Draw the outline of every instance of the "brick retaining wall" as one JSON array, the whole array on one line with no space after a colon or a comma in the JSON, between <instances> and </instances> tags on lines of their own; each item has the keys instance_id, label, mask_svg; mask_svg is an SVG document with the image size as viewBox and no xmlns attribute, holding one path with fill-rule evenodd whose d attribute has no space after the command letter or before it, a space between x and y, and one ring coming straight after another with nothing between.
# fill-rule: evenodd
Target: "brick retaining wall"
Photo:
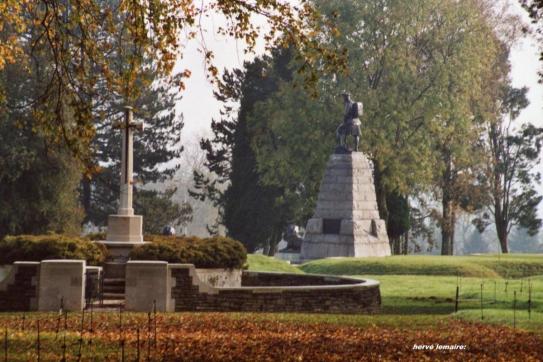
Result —
<instances>
[{"instance_id":1,"label":"brick retaining wall","mask_svg":"<svg viewBox=\"0 0 543 362\"><path fill-rule=\"evenodd\" d=\"M199 281L192 265L170 265L171 276L175 281L171 290L171 296L175 302L175 311L248 311L279 312L310 312L333 313L366 313L375 311L379 308L381 301L378 282L335 277L273 273L265 273L245 272L243 278L243 285L252 284L238 288L214 288Z\"/></svg>"},{"instance_id":2,"label":"brick retaining wall","mask_svg":"<svg viewBox=\"0 0 543 362\"><path fill-rule=\"evenodd\" d=\"M11 271L6 278L0 285L0 311L28 311L37 309L39 272L40 266L40 262L15 262Z\"/></svg>"},{"instance_id":3,"label":"brick retaining wall","mask_svg":"<svg viewBox=\"0 0 543 362\"><path fill-rule=\"evenodd\" d=\"M290 274L274 272L260 272L244 271L242 275L242 279L241 286L300 286L304 285L308 286L327 285L343 285L356 283L360 283L362 281L339 277L314 275L308 274Z\"/></svg>"}]
</instances>

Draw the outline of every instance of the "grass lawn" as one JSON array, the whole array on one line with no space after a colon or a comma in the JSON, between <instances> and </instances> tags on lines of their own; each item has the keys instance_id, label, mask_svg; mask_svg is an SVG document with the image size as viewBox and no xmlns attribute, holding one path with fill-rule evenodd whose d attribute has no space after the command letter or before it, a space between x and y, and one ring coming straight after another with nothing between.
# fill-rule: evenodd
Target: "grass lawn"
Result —
<instances>
[{"instance_id":1,"label":"grass lawn","mask_svg":"<svg viewBox=\"0 0 543 362\"><path fill-rule=\"evenodd\" d=\"M95 313L91 323L89 314L69 313L66 331L63 319L55 313L25 313L0 313L0 350L4 345L4 332L8 333L8 361L37 360L37 321L40 320L40 357L42 361L61 360L64 352L69 360L77 360L81 345L81 360L122 360L123 352L126 360L148 360L211 361L219 360L244 361L273 360L302 361L325 360L395 360L410 361L447 359L463 361L538 360L543 352L543 258L535 255L452 257L430 256L426 257L410 256L383 258L318 260L298 267L260 255L249 255L248 270L342 274L379 280L381 284L382 306L380 312L372 315L348 315L281 313L160 313L156 316L143 313ZM421 351L412 349L414 344L457 344L467 346L465 351ZM454 314L456 286L460 287L459 311ZM517 298L515 318L516 329L510 328L513 324L513 298L515 291ZM532 314L528 315L528 290L531 284ZM483 284L483 307L481 319L481 284ZM155 343L155 319L157 327Z\"/></svg>"},{"instance_id":2,"label":"grass lawn","mask_svg":"<svg viewBox=\"0 0 543 362\"><path fill-rule=\"evenodd\" d=\"M362 275L366 274L379 275L388 274L401 275L405 274L412 275L447 275L471 277L493 277L518 278L536 275L543 275L543 255L518 254L510 255L491 255L457 256L393 256L382 258L332 258L313 261L303 264L300 269L308 273L313 273L343 275Z\"/></svg>"},{"instance_id":3,"label":"grass lawn","mask_svg":"<svg viewBox=\"0 0 543 362\"><path fill-rule=\"evenodd\" d=\"M451 276L368 275L363 277L378 279L381 283L382 305L380 315L387 316L397 315L406 316L418 316L423 320L428 320L440 316L489 323L498 323L513 326L513 302L515 290L517 297L515 318L517 327L526 329L543 335L543 277L530 277L532 290L531 295L532 302L531 315L528 314L528 280L508 280L500 278L459 278ZM456 286L457 282L460 287L459 312L454 314ZM481 314L481 284L483 284L483 309Z\"/></svg>"},{"instance_id":4,"label":"grass lawn","mask_svg":"<svg viewBox=\"0 0 543 362\"><path fill-rule=\"evenodd\" d=\"M303 273L299 268L284 261L274 258L262 255L253 254L249 254L247 259L248 269L254 271L282 272L289 273Z\"/></svg>"},{"instance_id":5,"label":"grass lawn","mask_svg":"<svg viewBox=\"0 0 543 362\"><path fill-rule=\"evenodd\" d=\"M322 274L347 275L378 280L381 284L382 306L379 314L368 316L355 316L281 315L280 319L289 320L311 320L323 322L365 326L370 325L416 328L432 327L442 322L456 319L512 326L514 317L516 327L535 332L543 337L543 255L513 254L509 255L446 256L395 256L384 258L337 258L313 261L299 266L301 271ZM460 287L459 313L454 313L456 286ZM531 283L531 315L528 314L528 283ZM513 311L513 301L515 290L517 295L515 317ZM483 284L483 311L481 320L481 284ZM280 265L281 261L273 260L270 265ZM260 259L267 258L259 255ZM254 265L253 270L259 267ZM290 268L294 267L285 263Z\"/></svg>"}]
</instances>

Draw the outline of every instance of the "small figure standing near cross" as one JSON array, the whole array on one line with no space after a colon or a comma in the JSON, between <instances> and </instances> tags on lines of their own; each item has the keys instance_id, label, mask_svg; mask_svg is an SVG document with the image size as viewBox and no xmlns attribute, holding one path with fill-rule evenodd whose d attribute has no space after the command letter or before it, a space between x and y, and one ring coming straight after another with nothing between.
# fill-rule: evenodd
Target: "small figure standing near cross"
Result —
<instances>
[{"instance_id":1,"label":"small figure standing near cross","mask_svg":"<svg viewBox=\"0 0 543 362\"><path fill-rule=\"evenodd\" d=\"M133 151L133 136L134 130L144 131L144 126L143 122L133 122L133 108L129 106L124 107L125 113L124 121L119 122L113 127L123 130L122 135L121 177L120 190L120 205L118 211L118 215L134 215L133 202Z\"/></svg>"}]
</instances>

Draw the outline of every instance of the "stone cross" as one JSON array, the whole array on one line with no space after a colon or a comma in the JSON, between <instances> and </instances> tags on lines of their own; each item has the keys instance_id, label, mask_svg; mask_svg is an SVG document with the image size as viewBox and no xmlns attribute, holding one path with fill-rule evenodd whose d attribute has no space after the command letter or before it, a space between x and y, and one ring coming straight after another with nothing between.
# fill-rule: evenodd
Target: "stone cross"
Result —
<instances>
[{"instance_id":1,"label":"stone cross","mask_svg":"<svg viewBox=\"0 0 543 362\"><path fill-rule=\"evenodd\" d=\"M125 110L125 120L120 122L114 126L122 130L122 146L121 169L120 198L120 204L118 212L118 215L134 215L134 211L132 206L133 182L133 135L134 129L138 129L139 131L143 131L143 122L133 122L133 116L132 107L126 105Z\"/></svg>"}]
</instances>

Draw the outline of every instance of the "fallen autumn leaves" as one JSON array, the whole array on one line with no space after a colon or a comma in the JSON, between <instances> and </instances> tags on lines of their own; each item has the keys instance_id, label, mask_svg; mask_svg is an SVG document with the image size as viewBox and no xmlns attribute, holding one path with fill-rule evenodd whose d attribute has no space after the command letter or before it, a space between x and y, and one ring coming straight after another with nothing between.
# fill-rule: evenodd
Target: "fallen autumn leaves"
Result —
<instances>
[{"instance_id":1,"label":"fallen autumn leaves","mask_svg":"<svg viewBox=\"0 0 543 362\"><path fill-rule=\"evenodd\" d=\"M125 313L105 313L95 314L91 323L89 315L82 321L80 313L68 314L66 333L64 329L64 320L53 314L28 316L23 331L21 315L0 319L1 340L7 327L9 360L36 360L38 351L37 334L37 320L40 319L40 361L61 360L64 352L62 346L66 335L66 360L123 360L184 361L350 361L383 360L419 361L439 359L458 361L474 360L483 361L539 360L543 354L543 342L538 336L511 328L455 321L428 329L416 329L385 327L356 327L322 323L280 322L265 318L254 320L251 315L234 317L228 314L215 313L197 314L158 314L155 319L154 315ZM466 345L466 350L413 350L414 344L431 346L444 345Z\"/></svg>"}]
</instances>

